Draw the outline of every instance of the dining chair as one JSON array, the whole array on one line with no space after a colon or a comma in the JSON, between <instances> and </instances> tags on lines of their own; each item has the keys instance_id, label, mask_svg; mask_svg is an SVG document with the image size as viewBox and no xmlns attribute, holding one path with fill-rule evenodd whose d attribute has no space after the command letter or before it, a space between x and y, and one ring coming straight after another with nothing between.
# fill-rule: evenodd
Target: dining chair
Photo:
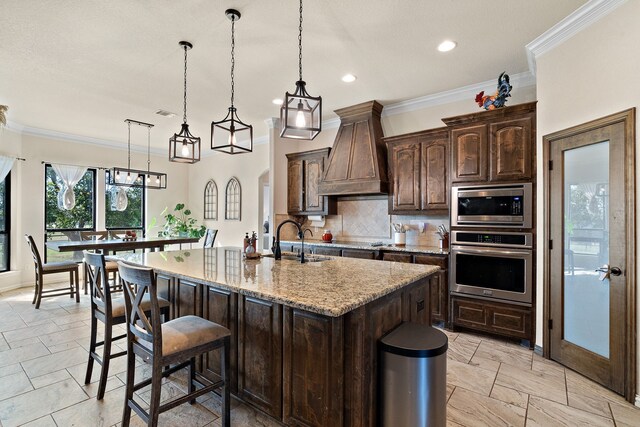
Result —
<instances>
[{"instance_id":1,"label":"dining chair","mask_svg":"<svg viewBox=\"0 0 640 427\"><path fill-rule=\"evenodd\" d=\"M125 309L126 305L122 293L117 297L112 297L114 291L108 284L107 276L108 272L103 254L93 253L84 250L84 257L85 271L89 279L89 283L91 299L91 324L89 356L85 378L85 384L89 384L91 380L94 361L101 365L101 371L97 395L97 400L103 399L107 382L110 360L127 354L126 350L112 354L111 348L114 341L126 338L126 334L113 337L113 326L126 323ZM158 297L158 302L160 313L163 319L168 319L170 303L166 300ZM104 324L104 341L97 341L98 320ZM149 298L144 298L140 305L142 310L149 313L151 304ZM98 355L96 350L98 346L103 346L102 356Z\"/></svg>"},{"instance_id":2,"label":"dining chair","mask_svg":"<svg viewBox=\"0 0 640 427\"><path fill-rule=\"evenodd\" d=\"M218 231L217 229L207 229L204 237L204 241L203 248L213 248L214 244Z\"/></svg>"},{"instance_id":3,"label":"dining chair","mask_svg":"<svg viewBox=\"0 0 640 427\"><path fill-rule=\"evenodd\" d=\"M79 303L79 265L73 261L65 261L59 262L43 263L40 254L33 238L31 235L25 234L25 238L32 253L35 270L35 283L34 296L32 304L35 304L35 308L39 309L42 298L69 295L72 299L75 293L76 302ZM68 288L57 288L44 290L44 276L48 274L64 273L69 272L70 279Z\"/></svg>"},{"instance_id":4,"label":"dining chair","mask_svg":"<svg viewBox=\"0 0 640 427\"><path fill-rule=\"evenodd\" d=\"M132 409L150 426L157 426L159 414L186 402L195 403L197 397L222 387L222 426L230 427L230 332L227 328L200 317L188 315L160 324L159 300L157 296L156 279L153 269L130 265L119 261L119 276L123 283L127 320L127 373L125 391L125 405L123 413L122 427L128 427ZM160 405L162 378L184 368L188 368L188 394ZM222 379L213 383L196 372L195 365L196 358L203 354L217 349L221 350ZM135 354L152 363L152 377L135 384ZM134 392L151 384L151 395L148 413L134 398ZM149 294L151 317L147 315L142 306L145 296ZM196 391L196 385L203 387ZM166 369L162 368L170 365L175 365Z\"/></svg>"},{"instance_id":5,"label":"dining chair","mask_svg":"<svg viewBox=\"0 0 640 427\"><path fill-rule=\"evenodd\" d=\"M108 240L108 231L104 230L105 231L80 231L80 239L84 241L95 240ZM116 262L112 261L107 261L106 266L107 278L113 280L114 285L116 284L117 274L118 267ZM88 289L88 276L85 263L84 275L83 273L83 281L84 282L83 289L86 296Z\"/></svg>"}]
</instances>

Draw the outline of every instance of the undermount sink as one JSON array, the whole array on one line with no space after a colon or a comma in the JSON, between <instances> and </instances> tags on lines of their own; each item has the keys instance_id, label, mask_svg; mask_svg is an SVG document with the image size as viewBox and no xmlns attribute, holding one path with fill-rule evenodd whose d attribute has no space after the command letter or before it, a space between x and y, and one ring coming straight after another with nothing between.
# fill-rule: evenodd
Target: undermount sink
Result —
<instances>
[{"instance_id":1,"label":"undermount sink","mask_svg":"<svg viewBox=\"0 0 640 427\"><path fill-rule=\"evenodd\" d=\"M328 260L332 259L329 257L315 256L313 255L305 254L305 263L310 262L319 262ZM293 261L300 262L300 257L296 255L282 255L280 260L288 260ZM262 255L265 257L274 258L274 254L265 254L267 255Z\"/></svg>"}]
</instances>

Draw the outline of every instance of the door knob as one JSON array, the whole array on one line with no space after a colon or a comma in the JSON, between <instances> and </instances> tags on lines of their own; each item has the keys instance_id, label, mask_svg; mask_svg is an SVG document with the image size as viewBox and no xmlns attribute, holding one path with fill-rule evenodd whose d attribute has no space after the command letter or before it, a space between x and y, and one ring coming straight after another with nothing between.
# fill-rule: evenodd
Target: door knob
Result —
<instances>
[{"instance_id":1,"label":"door knob","mask_svg":"<svg viewBox=\"0 0 640 427\"><path fill-rule=\"evenodd\" d=\"M622 274L622 270L620 268L616 267L611 267L607 264L605 264L601 267L596 269L595 272L599 272L599 280L603 281L604 280L610 277L610 275L616 276L620 276Z\"/></svg>"}]
</instances>

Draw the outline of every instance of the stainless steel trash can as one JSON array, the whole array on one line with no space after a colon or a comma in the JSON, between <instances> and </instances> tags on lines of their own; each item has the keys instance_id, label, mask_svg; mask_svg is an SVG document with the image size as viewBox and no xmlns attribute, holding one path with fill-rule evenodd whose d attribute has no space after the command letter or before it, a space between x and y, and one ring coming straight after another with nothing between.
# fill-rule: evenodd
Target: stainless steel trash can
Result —
<instances>
[{"instance_id":1,"label":"stainless steel trash can","mask_svg":"<svg viewBox=\"0 0 640 427\"><path fill-rule=\"evenodd\" d=\"M408 322L402 324L379 340L378 347L378 366L379 370L378 381L378 405L379 425L383 427L446 427L446 353L448 346L448 338L443 332L427 325Z\"/></svg>"}]
</instances>

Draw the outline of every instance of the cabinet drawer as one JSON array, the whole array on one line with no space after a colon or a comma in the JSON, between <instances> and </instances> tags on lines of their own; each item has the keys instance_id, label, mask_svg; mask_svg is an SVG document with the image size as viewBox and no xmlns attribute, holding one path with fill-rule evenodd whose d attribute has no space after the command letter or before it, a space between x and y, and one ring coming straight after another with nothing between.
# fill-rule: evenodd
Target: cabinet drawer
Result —
<instances>
[{"instance_id":1,"label":"cabinet drawer","mask_svg":"<svg viewBox=\"0 0 640 427\"><path fill-rule=\"evenodd\" d=\"M448 256L426 255L415 255L414 259L416 264L434 265L438 266L442 269L448 269Z\"/></svg>"},{"instance_id":2,"label":"cabinet drawer","mask_svg":"<svg viewBox=\"0 0 640 427\"><path fill-rule=\"evenodd\" d=\"M401 253L389 252L385 252L382 259L385 261L390 261L406 263L413 263L413 255L411 254Z\"/></svg>"},{"instance_id":3,"label":"cabinet drawer","mask_svg":"<svg viewBox=\"0 0 640 427\"><path fill-rule=\"evenodd\" d=\"M292 246L291 252L293 252L297 254L300 254L301 250L301 245L295 244ZM304 249L304 253L307 254L311 254L313 249L311 246L305 245Z\"/></svg>"},{"instance_id":4,"label":"cabinet drawer","mask_svg":"<svg viewBox=\"0 0 640 427\"><path fill-rule=\"evenodd\" d=\"M368 259L376 259L376 255L375 251L355 249L346 249L342 250L342 256L345 257L355 258Z\"/></svg>"},{"instance_id":5,"label":"cabinet drawer","mask_svg":"<svg viewBox=\"0 0 640 427\"><path fill-rule=\"evenodd\" d=\"M531 318L531 308L510 305L490 302L486 302L481 300L471 300L454 297L452 300L452 305L453 311L452 315L454 325L462 326L493 333L530 340L532 339L531 334L532 329Z\"/></svg>"},{"instance_id":6,"label":"cabinet drawer","mask_svg":"<svg viewBox=\"0 0 640 427\"><path fill-rule=\"evenodd\" d=\"M342 249L338 248L328 247L319 247L317 246L313 248L313 252L316 254L320 255L337 256L342 256Z\"/></svg>"}]
</instances>

